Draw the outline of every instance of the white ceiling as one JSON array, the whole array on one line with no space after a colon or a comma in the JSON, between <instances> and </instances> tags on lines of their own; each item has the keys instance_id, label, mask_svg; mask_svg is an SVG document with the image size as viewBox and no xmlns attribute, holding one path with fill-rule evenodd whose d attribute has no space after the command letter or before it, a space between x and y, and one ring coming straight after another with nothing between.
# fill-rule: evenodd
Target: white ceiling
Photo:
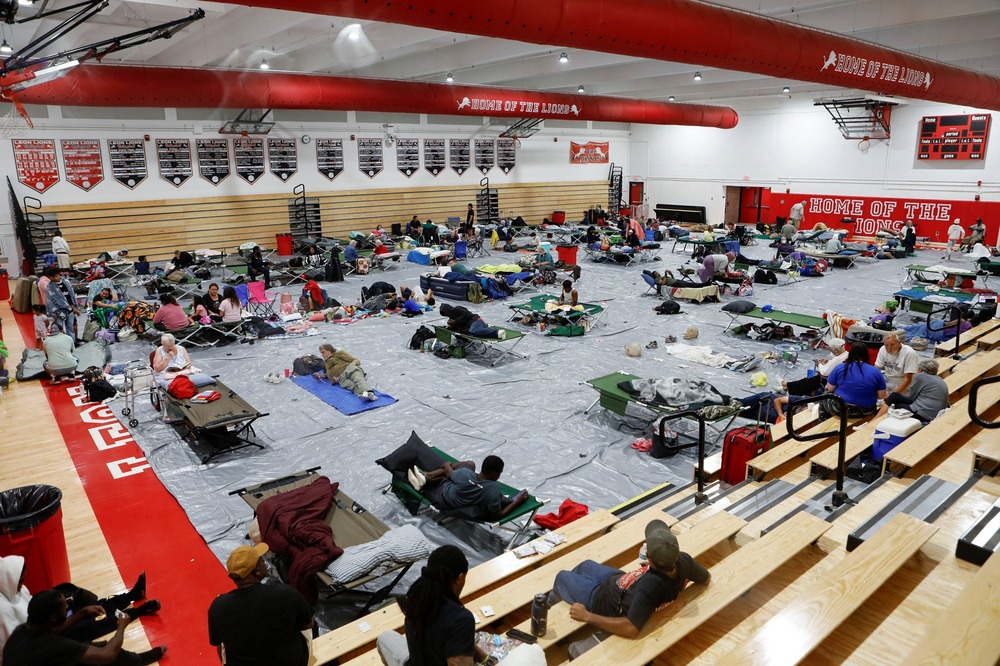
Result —
<instances>
[{"instance_id":1,"label":"white ceiling","mask_svg":"<svg viewBox=\"0 0 1000 666\"><path fill-rule=\"evenodd\" d=\"M159 40L105 57L104 62L202 68L257 68L264 58L274 71L440 82L451 71L457 83L543 91L574 93L582 83L587 93L662 101L673 95L679 103L778 95L786 84L794 96L845 95L844 91L821 85L683 64L459 34L407 26L191 0L112 0L100 15L62 38L49 52L93 42L186 16L192 9L202 8L207 16L167 40ZM1000 76L1000 0L724 0L716 4L842 34L994 76ZM52 18L3 27L6 39L17 49L57 25ZM73 4L79 0L37 0L33 7L21 7L17 19ZM360 25L364 35L356 41L348 38L351 24ZM564 65L557 60L564 50L571 59ZM695 70L703 74L702 82L692 80Z\"/></svg>"}]
</instances>

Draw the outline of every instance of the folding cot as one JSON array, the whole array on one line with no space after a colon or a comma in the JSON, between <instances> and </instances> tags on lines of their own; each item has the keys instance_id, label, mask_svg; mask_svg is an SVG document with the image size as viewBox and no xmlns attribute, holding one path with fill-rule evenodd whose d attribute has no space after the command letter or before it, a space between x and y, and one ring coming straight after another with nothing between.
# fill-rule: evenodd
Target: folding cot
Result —
<instances>
[{"instance_id":1,"label":"folding cot","mask_svg":"<svg viewBox=\"0 0 1000 666\"><path fill-rule=\"evenodd\" d=\"M219 399L205 403L194 403L187 399L177 399L162 389L155 395L157 408L163 407L170 418L181 418L186 437L210 448L210 452L201 457L201 463L206 464L219 455L251 446L263 449L262 445L251 439L255 434L252 423L269 414L259 412L233 390L217 380L214 384L199 387L199 392L216 390L220 395Z\"/></svg>"},{"instance_id":2,"label":"folding cot","mask_svg":"<svg viewBox=\"0 0 1000 666\"><path fill-rule=\"evenodd\" d=\"M390 268L401 268L400 259L401 255L396 251L380 254L372 254L368 257L370 268L384 271Z\"/></svg>"},{"instance_id":3,"label":"folding cot","mask_svg":"<svg viewBox=\"0 0 1000 666\"><path fill-rule=\"evenodd\" d=\"M440 514L439 524L455 518L488 525L493 528L511 532L512 536L506 545L507 551L515 547L519 541L527 536L534 516L546 503L529 494L526 500L499 519L486 518L473 509L446 510L436 505L432 496L416 490L408 481L406 471L415 465L425 470L439 469L445 462L455 463L459 461L437 447L429 447L413 431L408 442L392 454L376 462L392 474L392 480L382 493L392 492L412 515L417 515L424 506L430 507ZM521 491L499 481L504 496L512 498Z\"/></svg>"},{"instance_id":4,"label":"folding cot","mask_svg":"<svg viewBox=\"0 0 1000 666\"><path fill-rule=\"evenodd\" d=\"M693 418L693 412L687 407L672 407L642 400L621 388L620 384L641 379L640 377L622 372L616 372L588 380L584 382L599 393L599 397L584 411L585 415L598 404L619 416L625 416L630 403L647 409L659 415L669 416L691 411L692 417L684 416L679 418ZM729 426L742 410L742 404L729 410L719 410L719 415L703 416L706 426L711 428L720 436L725 433ZM721 422L725 422L721 427L714 425ZM684 448L691 445L683 445L677 448Z\"/></svg>"},{"instance_id":5,"label":"folding cot","mask_svg":"<svg viewBox=\"0 0 1000 666\"><path fill-rule=\"evenodd\" d=\"M912 264L905 266L907 277L905 282L913 281L931 283L945 282L950 287L955 287L955 281L959 282L960 288L973 286L976 279L981 274L973 271L941 266L929 266Z\"/></svg>"},{"instance_id":6,"label":"folding cot","mask_svg":"<svg viewBox=\"0 0 1000 666\"><path fill-rule=\"evenodd\" d=\"M783 267L771 265L759 266L760 268L773 271L776 274L780 274L785 276L785 285L801 281L801 275L795 266L791 265ZM751 268L756 269L758 268L756 265L752 266L748 264L737 263L733 265L737 271L742 271L748 275L752 275Z\"/></svg>"},{"instance_id":7,"label":"folding cot","mask_svg":"<svg viewBox=\"0 0 1000 666\"><path fill-rule=\"evenodd\" d=\"M838 262L845 268L854 268L856 260L860 256L860 252L849 250L843 250L839 253L832 253L816 250L804 250L805 255L818 260L825 260L832 266L836 267Z\"/></svg>"},{"instance_id":8,"label":"folding cot","mask_svg":"<svg viewBox=\"0 0 1000 666\"><path fill-rule=\"evenodd\" d=\"M528 357L514 351L514 347L524 338L526 334L509 328L501 328L505 333L505 339L479 337L467 333L457 332L440 325L435 325L434 328L437 340L449 346L456 355L464 355L468 353L476 353L484 356L492 352L500 353L491 364L492 368L508 356L513 356L523 359Z\"/></svg>"},{"instance_id":9,"label":"folding cot","mask_svg":"<svg viewBox=\"0 0 1000 666\"><path fill-rule=\"evenodd\" d=\"M532 297L526 302L508 305L512 312L507 321L510 321L519 316L538 314L549 316L557 320L562 319L571 324L580 324L589 330L599 323L607 310L604 306L591 303L578 303L579 310L566 305L558 305L558 297L546 294L541 294ZM554 306L549 306L550 302Z\"/></svg>"},{"instance_id":10,"label":"folding cot","mask_svg":"<svg viewBox=\"0 0 1000 666\"><path fill-rule=\"evenodd\" d=\"M929 291L923 287L914 287L897 291L893 295L899 303L900 308L905 308L914 313L928 314L937 306L950 302L967 303L976 298L979 293L996 296L995 292L980 290L975 291L969 290L954 290L942 289Z\"/></svg>"},{"instance_id":11,"label":"folding cot","mask_svg":"<svg viewBox=\"0 0 1000 666\"><path fill-rule=\"evenodd\" d=\"M585 255L593 261L603 261L620 265L629 266L636 262L640 257L640 252L638 249L626 246L616 245L612 245L608 250L602 250L598 247L590 246L585 246Z\"/></svg>"},{"instance_id":12,"label":"folding cot","mask_svg":"<svg viewBox=\"0 0 1000 666\"><path fill-rule=\"evenodd\" d=\"M182 271L174 271L171 275L183 276L181 279L171 279L165 278L164 283L173 288L180 291L180 294L173 294L179 300L192 297L197 293L202 290L202 284L203 280L191 277Z\"/></svg>"},{"instance_id":13,"label":"folding cot","mask_svg":"<svg viewBox=\"0 0 1000 666\"><path fill-rule=\"evenodd\" d=\"M332 529L337 546L343 548L373 542L391 530L388 526L345 493L342 488L338 488L331 506L324 520ZM348 592L366 595L367 601L356 617L366 615L371 609L387 599L395 587L412 566L413 562L402 562L379 566L351 580L343 581L335 580L323 570L317 572L316 577L325 590L321 590L327 599ZM255 513L262 502L272 497L310 485L318 478L318 466L288 476L231 491L228 495L237 495L246 502ZM287 579L288 562L282 557L275 563L283 579ZM378 581L384 582L375 590L363 589L366 585Z\"/></svg>"},{"instance_id":14,"label":"folding cot","mask_svg":"<svg viewBox=\"0 0 1000 666\"><path fill-rule=\"evenodd\" d=\"M725 312L731 320L724 331L728 331L734 324L738 324L740 317L765 320L778 324L796 326L819 331L821 337L828 330L829 324L825 319L815 316L777 310L765 312L759 307L746 313Z\"/></svg>"},{"instance_id":15,"label":"folding cot","mask_svg":"<svg viewBox=\"0 0 1000 666\"><path fill-rule=\"evenodd\" d=\"M720 288L716 283L703 287L674 287L656 284L656 280L649 271L643 271L642 277L648 288L644 294L662 297L664 288L669 292L667 297L676 300L688 300L699 304L707 299L717 302L720 294Z\"/></svg>"},{"instance_id":16,"label":"folding cot","mask_svg":"<svg viewBox=\"0 0 1000 666\"><path fill-rule=\"evenodd\" d=\"M740 245L738 241L723 238L707 241L689 236L682 236L674 239L674 244L671 249L671 253L676 252L676 248L679 243L682 247L682 251L687 251L689 245L692 247L692 253L696 255L699 248L703 249L702 254L712 254L714 253L723 254L731 251L739 255L740 250Z\"/></svg>"}]
</instances>

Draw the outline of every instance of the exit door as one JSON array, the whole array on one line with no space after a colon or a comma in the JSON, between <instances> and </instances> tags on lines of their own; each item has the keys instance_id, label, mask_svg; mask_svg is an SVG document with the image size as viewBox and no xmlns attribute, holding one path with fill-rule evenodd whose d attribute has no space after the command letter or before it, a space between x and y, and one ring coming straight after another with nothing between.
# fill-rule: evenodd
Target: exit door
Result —
<instances>
[{"instance_id":1,"label":"exit door","mask_svg":"<svg viewBox=\"0 0 1000 666\"><path fill-rule=\"evenodd\" d=\"M770 204L771 192L770 188L760 187L742 187L740 193L740 202L739 223L755 225L759 222L772 223L773 219L770 210Z\"/></svg>"}]
</instances>

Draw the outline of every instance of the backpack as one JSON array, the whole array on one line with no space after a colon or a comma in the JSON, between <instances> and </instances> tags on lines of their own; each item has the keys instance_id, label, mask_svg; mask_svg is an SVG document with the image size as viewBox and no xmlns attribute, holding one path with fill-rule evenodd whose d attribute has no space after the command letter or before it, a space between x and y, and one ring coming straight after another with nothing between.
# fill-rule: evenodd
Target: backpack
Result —
<instances>
[{"instance_id":1,"label":"backpack","mask_svg":"<svg viewBox=\"0 0 1000 666\"><path fill-rule=\"evenodd\" d=\"M767 269L759 268L754 272L753 281L756 284L761 284L776 285L778 281L776 275L773 270Z\"/></svg>"},{"instance_id":2,"label":"backpack","mask_svg":"<svg viewBox=\"0 0 1000 666\"><path fill-rule=\"evenodd\" d=\"M668 300L661 303L656 309L656 313L659 315L672 315L681 313L680 305L676 301Z\"/></svg>"},{"instance_id":3,"label":"backpack","mask_svg":"<svg viewBox=\"0 0 1000 666\"><path fill-rule=\"evenodd\" d=\"M301 376L308 376L315 372L323 371L325 368L325 364L322 358L314 355L305 355L305 356L294 359L292 365L292 369L295 374Z\"/></svg>"},{"instance_id":4,"label":"backpack","mask_svg":"<svg viewBox=\"0 0 1000 666\"><path fill-rule=\"evenodd\" d=\"M481 286L477 283L469 283L467 291L467 299L469 302L478 304L487 301L483 294Z\"/></svg>"},{"instance_id":5,"label":"backpack","mask_svg":"<svg viewBox=\"0 0 1000 666\"><path fill-rule=\"evenodd\" d=\"M494 278L486 278L482 280L483 286L491 299L497 300L506 298L508 296L508 292L503 287L506 283L502 283L498 280Z\"/></svg>"},{"instance_id":6,"label":"backpack","mask_svg":"<svg viewBox=\"0 0 1000 666\"><path fill-rule=\"evenodd\" d=\"M87 397L87 402L102 402L117 395L117 389L108 382L105 378L102 370L94 365L86 369L83 374L82 385Z\"/></svg>"},{"instance_id":7,"label":"backpack","mask_svg":"<svg viewBox=\"0 0 1000 666\"><path fill-rule=\"evenodd\" d=\"M740 297L746 297L753 296L754 292L753 284L749 278L746 278L736 290L736 295Z\"/></svg>"},{"instance_id":8,"label":"backpack","mask_svg":"<svg viewBox=\"0 0 1000 666\"><path fill-rule=\"evenodd\" d=\"M422 349L423 343L426 340L432 339L436 337L435 331L422 324L413 335L408 344L408 348L412 350L418 350Z\"/></svg>"},{"instance_id":9,"label":"backpack","mask_svg":"<svg viewBox=\"0 0 1000 666\"><path fill-rule=\"evenodd\" d=\"M653 241L655 242L659 242L663 241L663 234L659 229L655 229L653 235Z\"/></svg>"}]
</instances>

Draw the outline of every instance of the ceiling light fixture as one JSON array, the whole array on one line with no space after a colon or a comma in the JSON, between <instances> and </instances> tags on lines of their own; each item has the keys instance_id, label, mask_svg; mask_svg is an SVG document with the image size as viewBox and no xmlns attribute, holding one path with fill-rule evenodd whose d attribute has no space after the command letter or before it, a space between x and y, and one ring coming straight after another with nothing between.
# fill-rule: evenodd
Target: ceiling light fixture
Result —
<instances>
[{"instance_id":1,"label":"ceiling light fixture","mask_svg":"<svg viewBox=\"0 0 1000 666\"><path fill-rule=\"evenodd\" d=\"M784 93L786 94L791 92L789 86L784 86L782 89L782 93Z\"/></svg>"},{"instance_id":2,"label":"ceiling light fixture","mask_svg":"<svg viewBox=\"0 0 1000 666\"><path fill-rule=\"evenodd\" d=\"M0 53L8 54L14 51L5 38L0 46Z\"/></svg>"},{"instance_id":3,"label":"ceiling light fixture","mask_svg":"<svg viewBox=\"0 0 1000 666\"><path fill-rule=\"evenodd\" d=\"M559 57L559 62L564 64L569 62L569 58L567 53L566 52L562 52Z\"/></svg>"},{"instance_id":4,"label":"ceiling light fixture","mask_svg":"<svg viewBox=\"0 0 1000 666\"><path fill-rule=\"evenodd\" d=\"M585 93L586 91L584 85L580 84L577 90L578 93Z\"/></svg>"},{"instance_id":5,"label":"ceiling light fixture","mask_svg":"<svg viewBox=\"0 0 1000 666\"><path fill-rule=\"evenodd\" d=\"M34 72L36 77L53 73L79 65L79 60L74 59L69 61L41 69Z\"/></svg>"},{"instance_id":6,"label":"ceiling light fixture","mask_svg":"<svg viewBox=\"0 0 1000 666\"><path fill-rule=\"evenodd\" d=\"M697 81L701 81L702 80L702 76L700 72L696 72L693 77L693 80Z\"/></svg>"},{"instance_id":7,"label":"ceiling light fixture","mask_svg":"<svg viewBox=\"0 0 1000 666\"><path fill-rule=\"evenodd\" d=\"M674 102L676 98L672 95L671 95L667 98L669 102Z\"/></svg>"},{"instance_id":8,"label":"ceiling light fixture","mask_svg":"<svg viewBox=\"0 0 1000 666\"><path fill-rule=\"evenodd\" d=\"M451 83L455 80L451 72L448 72L445 78L445 82Z\"/></svg>"},{"instance_id":9,"label":"ceiling light fixture","mask_svg":"<svg viewBox=\"0 0 1000 666\"><path fill-rule=\"evenodd\" d=\"M21 6L32 6L33 4L33 0L18 0L18 4Z\"/></svg>"},{"instance_id":10,"label":"ceiling light fixture","mask_svg":"<svg viewBox=\"0 0 1000 666\"><path fill-rule=\"evenodd\" d=\"M260 62L259 68L262 70L268 70L270 67L267 62L266 59L262 59L261 64Z\"/></svg>"}]
</instances>

